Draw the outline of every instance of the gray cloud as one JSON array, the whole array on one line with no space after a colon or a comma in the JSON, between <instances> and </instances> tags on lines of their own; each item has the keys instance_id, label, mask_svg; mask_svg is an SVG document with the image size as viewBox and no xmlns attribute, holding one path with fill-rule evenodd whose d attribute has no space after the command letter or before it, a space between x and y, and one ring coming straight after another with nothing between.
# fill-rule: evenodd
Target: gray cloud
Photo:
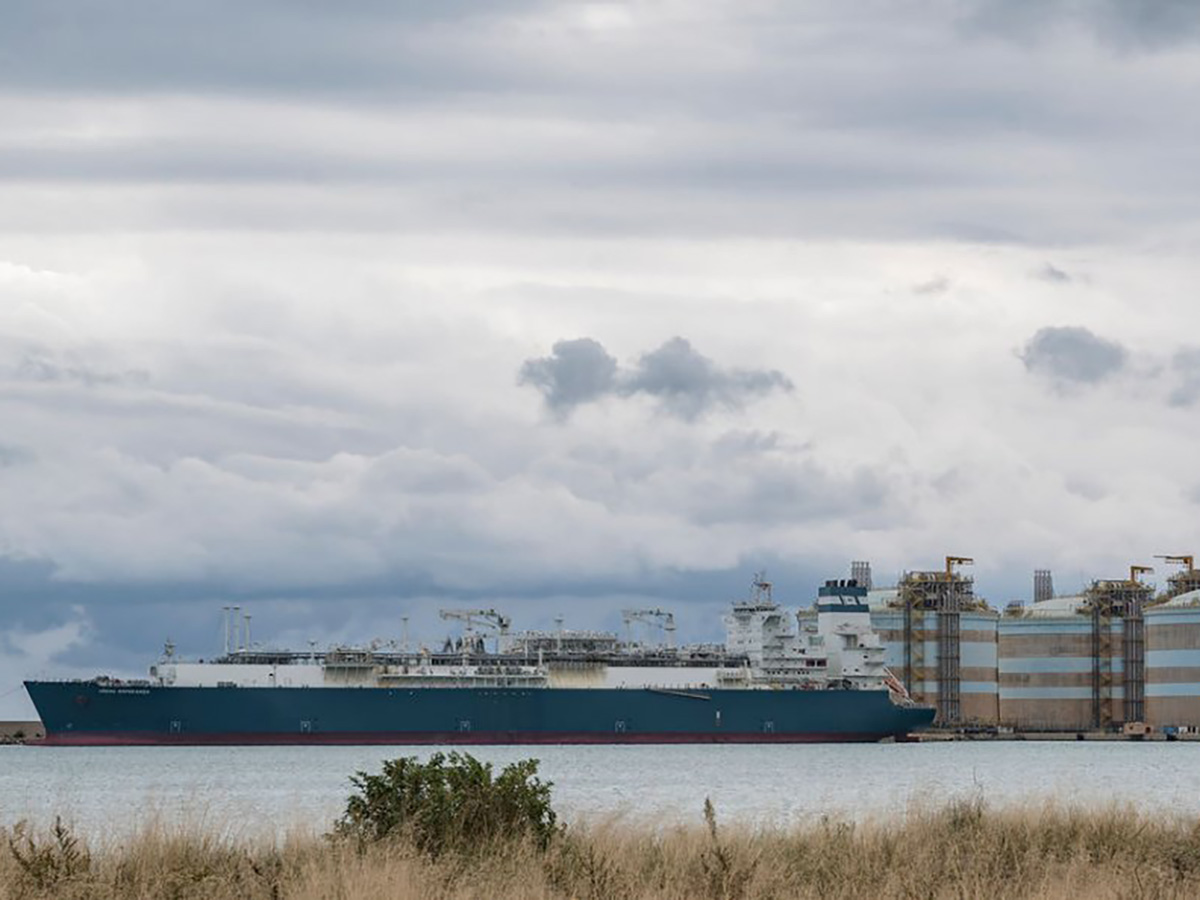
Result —
<instances>
[{"instance_id":1,"label":"gray cloud","mask_svg":"<svg viewBox=\"0 0 1200 900\"><path fill-rule=\"evenodd\" d=\"M751 399L776 390L789 391L795 386L779 370L723 368L696 350L687 339L675 336L658 348L641 355L631 368L622 370L598 341L586 338L556 342L551 356L527 360L520 369L517 382L535 387L542 392L547 406L556 416L565 417L575 406L607 396L628 396L643 395L655 398L668 413L686 420L693 420L715 408L740 409Z\"/></svg>"},{"instance_id":2,"label":"gray cloud","mask_svg":"<svg viewBox=\"0 0 1200 900\"><path fill-rule=\"evenodd\" d=\"M17 381L52 383L75 382L90 386L124 383L142 385L150 381L149 373L142 370L109 371L78 361L64 361L47 351L30 351L22 354L10 371Z\"/></svg>"},{"instance_id":3,"label":"gray cloud","mask_svg":"<svg viewBox=\"0 0 1200 900\"><path fill-rule=\"evenodd\" d=\"M1121 344L1099 337L1086 328L1076 326L1050 327L1041 328L1029 341L1020 355L1028 372L1049 377L1061 383L1095 384L1122 370L1129 354Z\"/></svg>"},{"instance_id":4,"label":"gray cloud","mask_svg":"<svg viewBox=\"0 0 1200 900\"><path fill-rule=\"evenodd\" d=\"M723 369L694 349L686 339L677 336L670 339L657 349L642 355L632 369L622 379L621 391L627 394L643 393L659 399L667 411L686 419L693 419L716 407L735 409L742 407L748 400L775 390L791 391L795 385L778 370Z\"/></svg>"},{"instance_id":5,"label":"gray cloud","mask_svg":"<svg viewBox=\"0 0 1200 900\"><path fill-rule=\"evenodd\" d=\"M0 444L0 467L6 467L20 465L30 462L35 458L33 454L26 449L19 446Z\"/></svg>"},{"instance_id":6,"label":"gray cloud","mask_svg":"<svg viewBox=\"0 0 1200 900\"><path fill-rule=\"evenodd\" d=\"M1091 34L1114 47L1153 50L1196 40L1200 33L1200 6L1190 0L974 0L965 19L967 27L1027 40L1039 40L1058 29L1075 28Z\"/></svg>"},{"instance_id":7,"label":"gray cloud","mask_svg":"<svg viewBox=\"0 0 1200 900\"><path fill-rule=\"evenodd\" d=\"M935 296L940 295L945 293L949 290L950 282L948 278L942 274L927 281L919 283L913 286L912 291L916 295Z\"/></svg>"},{"instance_id":8,"label":"gray cloud","mask_svg":"<svg viewBox=\"0 0 1200 900\"><path fill-rule=\"evenodd\" d=\"M1102 338L1140 314L1139 347L1175 347L1172 323L1189 322L1198 171L1194 85L1200 72L1189 8L1171 4L995 1L995 28L963 27L964 0L908 4L716 0L701 4L359 3L343 8L308 0L194 4L12 0L0 27L0 422L0 629L16 645L44 636L40 660L140 667L168 633L210 653L219 608L230 595L254 605L257 623L286 622L290 641L394 635L401 610L437 629L437 605L511 606L523 624L579 608L601 625L603 604L641 593L694 605L693 621L717 631L716 611L759 565L799 572L797 595L859 553L896 572L959 542L981 556L981 578L1022 591L1035 558L1095 571L1142 543L1170 544L1195 518L1178 485L1193 485L1189 418L1148 395L1194 404L1190 356L1152 373ZM1023 348L1026 367L1058 388L1122 374L1124 387L1070 404L1030 403L1004 354L1049 322L1086 322L1095 332L1047 329ZM805 387L805 404L771 403L770 422L715 414L791 388L780 368ZM1081 457L1078 434L1115 435L1135 416L1159 449L1151 472L1136 441L1099 440ZM571 428L528 428L531 405L542 399L553 416L597 404ZM606 337L564 342L513 370L562 334ZM1107 486L1102 505L1079 497L1089 483ZM691 340L655 344L682 327Z\"/></svg>"},{"instance_id":9,"label":"gray cloud","mask_svg":"<svg viewBox=\"0 0 1200 900\"><path fill-rule=\"evenodd\" d=\"M577 405L598 399L616 389L617 362L598 341L588 338L558 341L554 344L550 356L525 361L520 370L517 382L535 387L542 392L547 406L557 415L564 416Z\"/></svg>"},{"instance_id":10,"label":"gray cloud","mask_svg":"<svg viewBox=\"0 0 1200 900\"><path fill-rule=\"evenodd\" d=\"M489 73L495 77L497 60L457 55L439 61L428 45L435 39L470 42L472 37L495 27L495 22L538 7L527 0L503 0L483 6L461 2L429 4L356 3L353 8L335 9L316 3L263 2L251 8L223 0L196 6L159 4L142 0L123 0L105 10L62 0L43 3L16 0L5 5L5 28L0 33L0 74L6 84L46 90L75 88L126 91L254 90L275 93L419 93L440 87L486 89Z\"/></svg>"},{"instance_id":11,"label":"gray cloud","mask_svg":"<svg viewBox=\"0 0 1200 900\"><path fill-rule=\"evenodd\" d=\"M1173 406L1188 407L1195 405L1200 398L1200 348L1192 348L1180 349L1172 359L1171 369L1178 379L1178 383L1169 396L1169 401Z\"/></svg>"},{"instance_id":12,"label":"gray cloud","mask_svg":"<svg viewBox=\"0 0 1200 900\"><path fill-rule=\"evenodd\" d=\"M1064 284L1069 283L1073 280L1070 274L1050 263L1046 263L1034 273L1035 277L1044 281L1057 284Z\"/></svg>"},{"instance_id":13,"label":"gray cloud","mask_svg":"<svg viewBox=\"0 0 1200 900\"><path fill-rule=\"evenodd\" d=\"M0 60L5 137L0 142L0 231L152 229L161 227L352 231L500 230L504 233L940 237L975 242L1071 241L1191 221L1179 194L1200 187L1187 150L1196 143L1187 75L1156 69L1129 72L1099 49L1071 58L1071 78L1062 78L1062 48L986 43L963 33L957 2L920 4L901 10L878 4L867 17L828 0L754 7L720 1L680 13L658 4L450 3L431 11L371 2L347 10L271 2L248 8L223 0L200 7L118 0L105 6L17 1L6 5ZM1183 3L1101 4L1109 17L1144 33L1185 31L1191 17ZM848 57L813 34L837 35L862 50ZM1013 2L1013 19L1038 17L1034 4ZM923 36L920 42L898 39L909 27Z\"/></svg>"}]
</instances>

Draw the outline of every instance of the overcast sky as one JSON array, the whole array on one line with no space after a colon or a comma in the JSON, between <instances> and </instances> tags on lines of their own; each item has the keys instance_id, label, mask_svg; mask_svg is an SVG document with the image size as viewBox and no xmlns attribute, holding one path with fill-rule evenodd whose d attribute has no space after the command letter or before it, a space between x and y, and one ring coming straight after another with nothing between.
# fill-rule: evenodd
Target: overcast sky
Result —
<instances>
[{"instance_id":1,"label":"overcast sky","mask_svg":"<svg viewBox=\"0 0 1200 900\"><path fill-rule=\"evenodd\" d=\"M169 635L191 656L216 652L222 604L243 604L262 640L295 644L399 635L402 614L426 637L442 636L439 605L501 606L525 626L617 627L622 605L650 603L675 609L684 639L715 638L721 607L765 567L786 603L807 603L818 581L869 558L879 582L954 554L975 556L978 590L996 605L1028 596L1034 567L1050 567L1062 592L1164 553L1200 552L1200 315L1196 308L1200 253L1200 6L1187 0L536 3L78 2L8 0L0 42L0 719L28 715L22 676L141 672Z\"/></svg>"}]
</instances>

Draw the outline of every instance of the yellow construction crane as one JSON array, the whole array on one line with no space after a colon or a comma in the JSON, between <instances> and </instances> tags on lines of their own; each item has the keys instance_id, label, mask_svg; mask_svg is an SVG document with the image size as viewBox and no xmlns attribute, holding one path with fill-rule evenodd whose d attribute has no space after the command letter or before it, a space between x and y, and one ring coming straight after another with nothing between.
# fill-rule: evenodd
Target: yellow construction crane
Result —
<instances>
[{"instance_id":1,"label":"yellow construction crane","mask_svg":"<svg viewBox=\"0 0 1200 900\"><path fill-rule=\"evenodd\" d=\"M972 558L957 556L945 556L945 576L947 581L953 580L954 571L955 567L963 565L972 565L974 561Z\"/></svg>"},{"instance_id":2,"label":"yellow construction crane","mask_svg":"<svg viewBox=\"0 0 1200 900\"><path fill-rule=\"evenodd\" d=\"M1177 564L1183 566L1188 573L1194 572L1194 559L1193 555L1157 555L1154 557L1160 559L1170 564Z\"/></svg>"}]
</instances>

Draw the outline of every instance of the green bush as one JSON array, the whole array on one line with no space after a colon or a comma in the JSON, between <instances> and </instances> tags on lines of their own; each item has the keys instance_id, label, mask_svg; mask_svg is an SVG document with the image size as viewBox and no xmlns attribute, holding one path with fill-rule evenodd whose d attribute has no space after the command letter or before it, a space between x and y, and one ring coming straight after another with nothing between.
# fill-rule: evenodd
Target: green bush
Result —
<instances>
[{"instance_id":1,"label":"green bush","mask_svg":"<svg viewBox=\"0 0 1200 900\"><path fill-rule=\"evenodd\" d=\"M469 853L488 849L501 840L526 837L544 849L559 829L550 801L551 783L536 778L538 760L529 758L507 766L494 778L491 763L483 763L468 754L437 752L424 764L414 756L385 761L380 775L359 771L350 781L358 791L348 798L345 812L335 826L335 836L370 843L386 839L408 840L418 849L433 856L449 851Z\"/></svg>"}]
</instances>

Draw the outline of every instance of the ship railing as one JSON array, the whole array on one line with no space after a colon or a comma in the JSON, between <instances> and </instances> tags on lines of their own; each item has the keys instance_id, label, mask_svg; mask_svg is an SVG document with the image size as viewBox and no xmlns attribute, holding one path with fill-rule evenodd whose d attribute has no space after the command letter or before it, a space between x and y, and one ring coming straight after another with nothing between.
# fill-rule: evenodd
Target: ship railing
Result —
<instances>
[{"instance_id":1,"label":"ship railing","mask_svg":"<svg viewBox=\"0 0 1200 900\"><path fill-rule=\"evenodd\" d=\"M407 673L381 673L379 677L380 682L396 685L447 685L467 687L533 687L547 685L547 676L535 673L523 674L494 674L480 675L469 673L435 672L411 672Z\"/></svg>"}]
</instances>

